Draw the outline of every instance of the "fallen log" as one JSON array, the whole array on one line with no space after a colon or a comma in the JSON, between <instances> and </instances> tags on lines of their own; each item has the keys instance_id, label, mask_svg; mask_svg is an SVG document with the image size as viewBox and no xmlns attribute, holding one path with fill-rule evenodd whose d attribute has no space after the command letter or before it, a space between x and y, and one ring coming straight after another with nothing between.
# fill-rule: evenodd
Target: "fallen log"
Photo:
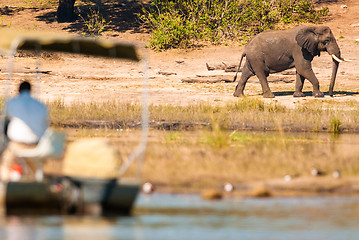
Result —
<instances>
[{"instance_id":1,"label":"fallen log","mask_svg":"<svg viewBox=\"0 0 359 240\"><path fill-rule=\"evenodd\" d=\"M215 83L222 82L229 83L233 82L233 78L228 76L219 75L207 76L198 75L195 77L191 77L183 79L180 81L187 83Z\"/></svg>"},{"instance_id":2,"label":"fallen log","mask_svg":"<svg viewBox=\"0 0 359 240\"><path fill-rule=\"evenodd\" d=\"M212 64L206 63L207 70L209 71L220 70L224 70L226 72L236 72L238 67L238 64L228 64L224 62L223 62L219 64Z\"/></svg>"}]
</instances>

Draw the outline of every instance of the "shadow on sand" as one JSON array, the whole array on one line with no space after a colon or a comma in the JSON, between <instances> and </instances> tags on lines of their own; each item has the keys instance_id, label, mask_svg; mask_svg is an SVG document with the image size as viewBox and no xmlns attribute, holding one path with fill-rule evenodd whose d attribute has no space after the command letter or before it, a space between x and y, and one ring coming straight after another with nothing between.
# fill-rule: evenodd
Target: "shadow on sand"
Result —
<instances>
[{"instance_id":1,"label":"shadow on sand","mask_svg":"<svg viewBox=\"0 0 359 240\"><path fill-rule=\"evenodd\" d=\"M335 97L336 97L335 95L346 96L352 96L359 95L359 92L357 91L334 91L334 98ZM286 96L293 95L294 93L294 91L283 91L279 92L274 92L272 93L276 96ZM307 91L303 92L305 95L306 96L312 96L312 91ZM325 96L329 96L329 92L324 92L324 94Z\"/></svg>"},{"instance_id":2,"label":"shadow on sand","mask_svg":"<svg viewBox=\"0 0 359 240\"><path fill-rule=\"evenodd\" d=\"M106 2L100 6L92 5L75 6L75 14L77 17L77 19L62 29L74 33L82 33L86 31L86 27L84 22L81 18L80 15L86 20L91 11L98 11L102 17L106 21L105 26L105 31L112 31L114 36L118 36L114 33L119 32L123 32L130 31L133 33L139 33L148 31L143 27L138 15L141 11L142 7L147 6L144 4L142 4L136 1L118 1L109 1L107 4ZM54 8L53 11L45 13L36 17L39 21L43 21L49 24L53 23L57 21L56 12L57 8Z\"/></svg>"}]
</instances>

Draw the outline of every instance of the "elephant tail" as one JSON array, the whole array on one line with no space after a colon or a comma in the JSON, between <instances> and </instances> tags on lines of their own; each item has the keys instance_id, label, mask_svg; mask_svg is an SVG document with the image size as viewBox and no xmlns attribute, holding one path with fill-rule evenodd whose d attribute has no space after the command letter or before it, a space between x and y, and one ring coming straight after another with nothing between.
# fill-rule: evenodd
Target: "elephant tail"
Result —
<instances>
[{"instance_id":1,"label":"elephant tail","mask_svg":"<svg viewBox=\"0 0 359 240\"><path fill-rule=\"evenodd\" d=\"M243 58L247 55L245 54L247 53L243 52L241 57L239 65L235 76L233 80L233 82L235 82L237 78L238 73L240 70L241 65Z\"/></svg>"}]
</instances>

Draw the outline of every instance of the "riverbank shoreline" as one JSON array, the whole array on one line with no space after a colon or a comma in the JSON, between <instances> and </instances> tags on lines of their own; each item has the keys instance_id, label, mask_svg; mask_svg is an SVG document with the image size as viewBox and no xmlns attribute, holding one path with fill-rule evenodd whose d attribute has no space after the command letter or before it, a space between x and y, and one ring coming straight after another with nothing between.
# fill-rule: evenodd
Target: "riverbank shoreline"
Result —
<instances>
[{"instance_id":1,"label":"riverbank shoreline","mask_svg":"<svg viewBox=\"0 0 359 240\"><path fill-rule=\"evenodd\" d=\"M256 181L250 181L232 185L233 189L230 191L226 191L224 185L213 188L207 187L200 188L172 187L169 185L154 185L155 191L156 193L177 194L200 194L204 198L210 199L227 198L263 198L272 197L276 198L299 197L355 197L359 196L359 177L350 177L338 179L334 179L328 176L322 177L300 177L289 180L285 179L276 179ZM228 185L233 183L224 183Z\"/></svg>"},{"instance_id":2,"label":"riverbank shoreline","mask_svg":"<svg viewBox=\"0 0 359 240\"><path fill-rule=\"evenodd\" d=\"M334 137L329 133L309 133L263 132L239 131L234 134L230 131L214 131L207 129L173 131L151 129L149 133L147 150L142 170L142 183L149 182L153 184L156 192L179 193L193 193L200 194L204 191L212 190L224 196L234 196L243 197L260 196L265 192L271 196L306 196L323 195L327 196L344 195L359 195L359 180L357 158L359 154L359 134L340 134ZM63 129L67 134L67 140L71 142L81 138L107 138L118 151L123 161L135 149L140 139L141 131L136 129ZM54 160L45 164L45 171L49 174L61 175L61 161ZM231 192L225 192L224 186L228 182L235 189ZM129 170L128 174L122 177L129 177L135 168ZM313 168L318 170L317 175L313 176ZM338 171L337 175L332 175Z\"/></svg>"}]
</instances>

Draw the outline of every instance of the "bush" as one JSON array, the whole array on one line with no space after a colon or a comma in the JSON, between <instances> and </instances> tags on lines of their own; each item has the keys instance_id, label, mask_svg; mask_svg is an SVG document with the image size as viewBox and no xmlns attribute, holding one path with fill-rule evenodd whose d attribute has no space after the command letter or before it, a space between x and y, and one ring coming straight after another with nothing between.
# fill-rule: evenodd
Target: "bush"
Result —
<instances>
[{"instance_id":1,"label":"bush","mask_svg":"<svg viewBox=\"0 0 359 240\"><path fill-rule=\"evenodd\" d=\"M150 46L158 50L168 49L174 46L184 48L193 44L193 40L197 38L193 27L194 26L192 22L183 23L183 21L188 21L180 14L174 9L169 9L163 13L158 15L149 13L147 16L148 20L148 23L151 23L152 29L150 40Z\"/></svg>"},{"instance_id":2,"label":"bush","mask_svg":"<svg viewBox=\"0 0 359 240\"><path fill-rule=\"evenodd\" d=\"M331 119L330 126L330 130L335 134L339 134L341 132L341 128L342 122L337 118L335 117Z\"/></svg>"},{"instance_id":3,"label":"bush","mask_svg":"<svg viewBox=\"0 0 359 240\"><path fill-rule=\"evenodd\" d=\"M323 8L318 11L315 10L314 5L311 0L207 0L174 0L170 1L162 0L152 0L150 8L144 9L141 18L151 29L151 33L150 46L155 49L160 50L172 48L184 48L189 47L199 42L210 42L216 44L229 40L233 41L246 42L248 38L260 32L270 29L276 29L279 24L299 23L304 22L318 22L321 17L328 14L328 8Z\"/></svg>"},{"instance_id":4,"label":"bush","mask_svg":"<svg viewBox=\"0 0 359 240\"><path fill-rule=\"evenodd\" d=\"M106 31L106 30L109 26L110 22L107 23L106 21L101 15L99 10L95 10L90 8L88 13L84 16L83 15L85 14L79 14L79 16L82 20L84 24L85 28L84 31L85 31L84 35L88 34L88 35L92 36L96 36L101 35L102 32Z\"/></svg>"}]
</instances>

